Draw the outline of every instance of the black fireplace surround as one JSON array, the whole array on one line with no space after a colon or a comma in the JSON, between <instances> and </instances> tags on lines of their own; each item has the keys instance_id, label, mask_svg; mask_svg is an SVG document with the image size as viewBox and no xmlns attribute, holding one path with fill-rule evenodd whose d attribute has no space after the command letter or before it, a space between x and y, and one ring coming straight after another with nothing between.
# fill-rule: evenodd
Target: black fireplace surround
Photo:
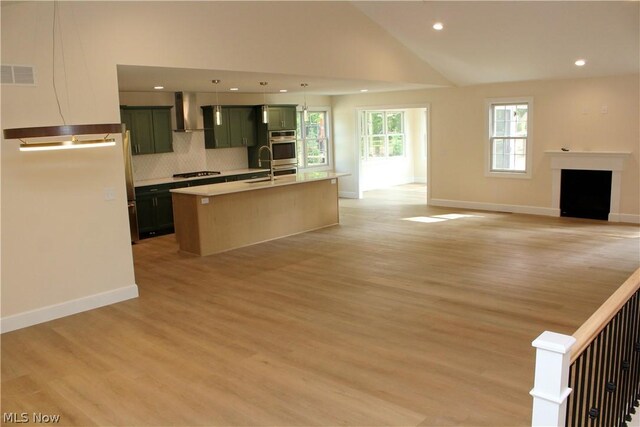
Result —
<instances>
[{"instance_id":1,"label":"black fireplace surround","mask_svg":"<svg viewBox=\"0 0 640 427\"><path fill-rule=\"evenodd\" d=\"M561 185L560 206L561 216L604 220L608 220L610 210L612 171L563 169L561 172Z\"/></svg>"}]
</instances>

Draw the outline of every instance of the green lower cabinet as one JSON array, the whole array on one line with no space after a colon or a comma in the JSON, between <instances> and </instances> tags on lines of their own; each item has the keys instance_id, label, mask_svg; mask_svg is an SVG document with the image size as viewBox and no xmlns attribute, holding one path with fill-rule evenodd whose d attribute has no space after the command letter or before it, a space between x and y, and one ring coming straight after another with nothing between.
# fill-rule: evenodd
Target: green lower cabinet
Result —
<instances>
[{"instance_id":1,"label":"green lower cabinet","mask_svg":"<svg viewBox=\"0 0 640 427\"><path fill-rule=\"evenodd\" d=\"M138 196L136 200L137 213L138 229L139 233L141 236L148 233L156 231L155 208L154 196Z\"/></svg>"},{"instance_id":2,"label":"green lower cabinet","mask_svg":"<svg viewBox=\"0 0 640 427\"><path fill-rule=\"evenodd\" d=\"M188 183L186 186L190 187L206 185L221 183L225 182L225 181L224 177L216 177L214 178L207 178L190 181ZM182 186L178 187L175 188L181 188Z\"/></svg>"},{"instance_id":3,"label":"green lower cabinet","mask_svg":"<svg viewBox=\"0 0 640 427\"><path fill-rule=\"evenodd\" d=\"M269 176L269 172L258 172L254 173L238 175L236 180L245 180L261 178L267 177Z\"/></svg>"},{"instance_id":4,"label":"green lower cabinet","mask_svg":"<svg viewBox=\"0 0 640 427\"><path fill-rule=\"evenodd\" d=\"M172 197L171 193L163 193L156 196L156 218L157 228L160 230L173 229L174 223L173 217L172 202Z\"/></svg>"},{"instance_id":5,"label":"green lower cabinet","mask_svg":"<svg viewBox=\"0 0 640 427\"><path fill-rule=\"evenodd\" d=\"M174 222L173 224L172 196L169 190L175 186L172 184L164 184L164 185L140 187L136 188L136 200L138 224L139 235L143 238L173 232Z\"/></svg>"}]
</instances>

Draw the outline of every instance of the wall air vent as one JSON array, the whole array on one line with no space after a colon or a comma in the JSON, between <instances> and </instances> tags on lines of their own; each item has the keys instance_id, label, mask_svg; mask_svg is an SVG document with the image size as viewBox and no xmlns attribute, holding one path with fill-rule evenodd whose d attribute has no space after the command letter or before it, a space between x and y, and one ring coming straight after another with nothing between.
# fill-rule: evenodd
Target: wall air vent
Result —
<instances>
[{"instance_id":1,"label":"wall air vent","mask_svg":"<svg viewBox=\"0 0 640 427\"><path fill-rule=\"evenodd\" d=\"M1 65L1 83L11 85L35 85L35 69L33 66L23 65Z\"/></svg>"}]
</instances>

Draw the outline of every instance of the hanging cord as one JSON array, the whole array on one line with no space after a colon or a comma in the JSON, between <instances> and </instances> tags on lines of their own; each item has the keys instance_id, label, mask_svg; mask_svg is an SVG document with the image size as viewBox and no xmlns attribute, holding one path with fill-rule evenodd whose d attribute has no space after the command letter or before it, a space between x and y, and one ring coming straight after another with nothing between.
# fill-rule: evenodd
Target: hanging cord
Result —
<instances>
[{"instance_id":1,"label":"hanging cord","mask_svg":"<svg viewBox=\"0 0 640 427\"><path fill-rule=\"evenodd\" d=\"M66 125L66 121L62 112L56 85L55 72L55 62L56 28L56 19L58 2L54 0L53 4L54 6L53 13L52 46L53 44L52 53L52 73L53 87L57 105L59 113L64 125ZM63 57L63 68L64 66L64 55Z\"/></svg>"},{"instance_id":2,"label":"hanging cord","mask_svg":"<svg viewBox=\"0 0 640 427\"><path fill-rule=\"evenodd\" d=\"M97 97L94 89L94 85L89 70L87 63L85 51L83 45L82 39L78 30L78 26L77 24L78 20L75 13L75 7L71 2L68 6L71 11L72 15L73 24L72 26L75 31L76 35L76 39L79 43L84 67L87 78L89 82L89 89L91 93L94 104L97 105Z\"/></svg>"}]
</instances>

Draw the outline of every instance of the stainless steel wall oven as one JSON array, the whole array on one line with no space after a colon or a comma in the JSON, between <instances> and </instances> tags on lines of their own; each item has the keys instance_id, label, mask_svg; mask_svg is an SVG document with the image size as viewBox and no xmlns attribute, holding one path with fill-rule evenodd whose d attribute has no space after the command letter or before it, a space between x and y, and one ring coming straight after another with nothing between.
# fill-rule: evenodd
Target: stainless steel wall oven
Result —
<instances>
[{"instance_id":1,"label":"stainless steel wall oven","mask_svg":"<svg viewBox=\"0 0 640 427\"><path fill-rule=\"evenodd\" d=\"M284 166L293 167L297 167L297 161L296 130L283 130L281 131L269 131L269 143L271 147L273 155L273 162L274 170Z\"/></svg>"}]
</instances>

